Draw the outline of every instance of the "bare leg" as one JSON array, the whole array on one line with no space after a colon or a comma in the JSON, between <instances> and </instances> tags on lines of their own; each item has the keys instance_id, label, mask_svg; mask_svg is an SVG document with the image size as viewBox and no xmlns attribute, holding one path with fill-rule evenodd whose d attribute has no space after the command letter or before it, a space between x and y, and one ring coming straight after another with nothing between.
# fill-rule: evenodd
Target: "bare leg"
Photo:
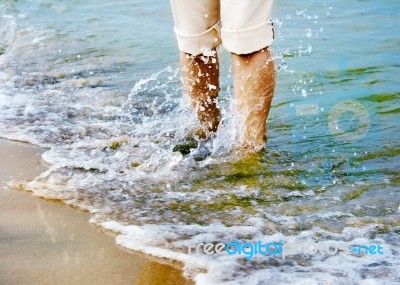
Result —
<instances>
[{"instance_id":1,"label":"bare leg","mask_svg":"<svg viewBox=\"0 0 400 285\"><path fill-rule=\"evenodd\" d=\"M237 102L236 108L238 124L239 143L243 150L249 152L254 152L263 148L266 141L266 122L270 108L275 86L275 76L274 65L270 53L267 49L263 49L252 54L242 55L232 54L234 78L234 88L235 98Z\"/></svg>"},{"instance_id":2,"label":"bare leg","mask_svg":"<svg viewBox=\"0 0 400 285\"><path fill-rule=\"evenodd\" d=\"M205 139L211 136L215 132L217 131L220 119L220 111L217 107L217 99L219 88L219 64L216 50L214 50L214 56L205 56L201 55L193 56L181 52L180 60L184 91L191 99L192 105L195 109L200 122L201 127L196 133L199 139Z\"/></svg>"}]
</instances>

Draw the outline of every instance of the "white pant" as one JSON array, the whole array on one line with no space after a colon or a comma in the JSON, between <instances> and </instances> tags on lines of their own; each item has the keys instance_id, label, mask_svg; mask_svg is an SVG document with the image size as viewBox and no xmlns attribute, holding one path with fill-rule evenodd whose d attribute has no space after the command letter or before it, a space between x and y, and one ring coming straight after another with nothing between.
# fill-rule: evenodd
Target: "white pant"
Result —
<instances>
[{"instance_id":1,"label":"white pant","mask_svg":"<svg viewBox=\"0 0 400 285\"><path fill-rule=\"evenodd\" d=\"M273 4L273 0L170 0L175 24L175 31L180 51L194 55L198 55L216 47L223 43L224 47L230 52L237 54L247 54L258 51L271 45L274 38L274 33L273 24L271 18L271 12Z\"/></svg>"}]
</instances>

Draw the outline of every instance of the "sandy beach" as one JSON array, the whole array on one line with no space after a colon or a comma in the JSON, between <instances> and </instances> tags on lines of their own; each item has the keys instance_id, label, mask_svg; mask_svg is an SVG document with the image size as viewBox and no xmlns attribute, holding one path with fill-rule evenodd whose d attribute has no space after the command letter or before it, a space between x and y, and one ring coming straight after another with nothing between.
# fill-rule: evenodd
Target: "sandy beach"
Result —
<instances>
[{"instance_id":1,"label":"sandy beach","mask_svg":"<svg viewBox=\"0 0 400 285\"><path fill-rule=\"evenodd\" d=\"M10 181L25 181L33 178L47 168L40 156L43 150L28 144L4 140L0 140L0 280L0 284L149 284L192 284L183 278L180 265L157 259L137 253L127 251L117 246L111 234L102 233L94 226L88 223L91 214L82 212L63 204L38 198L29 193L10 189L5 186Z\"/></svg>"}]
</instances>

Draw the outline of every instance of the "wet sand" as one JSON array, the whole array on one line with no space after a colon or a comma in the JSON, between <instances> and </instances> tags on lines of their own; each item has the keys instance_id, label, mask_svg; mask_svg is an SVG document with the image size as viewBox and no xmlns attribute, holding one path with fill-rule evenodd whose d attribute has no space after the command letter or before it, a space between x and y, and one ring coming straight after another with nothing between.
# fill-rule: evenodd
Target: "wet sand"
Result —
<instances>
[{"instance_id":1,"label":"wet sand","mask_svg":"<svg viewBox=\"0 0 400 285\"><path fill-rule=\"evenodd\" d=\"M128 284L142 285L175 284L193 284L182 277L181 265L170 262L153 258L139 253L129 252L116 245L113 236L101 232L98 228L88 223L90 215L63 204L38 198L29 193L11 189L5 187L8 181L24 181L34 178L46 169L40 155L44 150L28 144L4 140L0 140L0 284Z\"/></svg>"}]
</instances>

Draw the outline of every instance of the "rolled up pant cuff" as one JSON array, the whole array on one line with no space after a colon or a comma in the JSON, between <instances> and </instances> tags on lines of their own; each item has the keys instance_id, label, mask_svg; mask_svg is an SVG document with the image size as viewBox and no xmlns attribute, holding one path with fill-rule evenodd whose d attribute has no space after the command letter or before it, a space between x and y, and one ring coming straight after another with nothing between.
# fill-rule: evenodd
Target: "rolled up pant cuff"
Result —
<instances>
[{"instance_id":1,"label":"rolled up pant cuff","mask_svg":"<svg viewBox=\"0 0 400 285\"><path fill-rule=\"evenodd\" d=\"M186 53L193 55L197 55L202 54L209 50L213 49L217 47L221 44L220 27L220 22L217 22L215 25L204 32L200 34L194 35L186 35L177 30L175 26L174 30L177 38L179 50Z\"/></svg>"},{"instance_id":2,"label":"rolled up pant cuff","mask_svg":"<svg viewBox=\"0 0 400 285\"><path fill-rule=\"evenodd\" d=\"M221 28L221 35L224 47L230 52L240 55L243 54L247 54L255 52L270 46L274 40L274 29L273 25L272 20L268 20L254 27L238 30L230 30Z\"/></svg>"}]
</instances>

